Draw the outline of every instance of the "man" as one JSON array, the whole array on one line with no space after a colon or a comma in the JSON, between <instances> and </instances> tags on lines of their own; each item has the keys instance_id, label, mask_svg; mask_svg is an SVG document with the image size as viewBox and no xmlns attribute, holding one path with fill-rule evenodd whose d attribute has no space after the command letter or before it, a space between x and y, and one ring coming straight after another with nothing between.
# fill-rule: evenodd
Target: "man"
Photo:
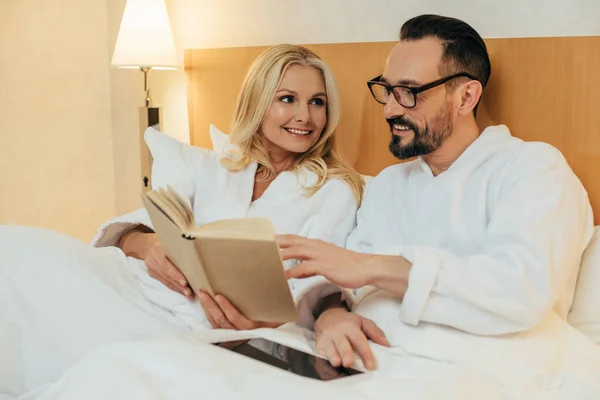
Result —
<instances>
[{"instance_id":1,"label":"man","mask_svg":"<svg viewBox=\"0 0 600 400\"><path fill-rule=\"evenodd\" d=\"M527 331L536 327L551 312L565 319L572 301L581 255L592 235L593 225L591 209L585 190L560 153L548 144L527 143L511 136L506 126L493 126L480 131L474 115L492 69L484 42L474 29L460 20L434 15L422 15L407 21L401 28L400 39L389 55L383 75L368 83L373 98L383 105L383 112L391 131L390 151L400 160L417 157L412 161L389 167L371 181L357 217L357 224L344 249L319 241L293 236L281 236L279 240L283 258L304 261L288 271L288 279L321 275L342 288L359 289L356 296L346 296L357 313L350 313L331 295L315 311L317 351L327 356L333 365L352 365L354 348L368 367L374 368L374 360L367 339L383 345L402 346L402 327L444 326L469 334L494 336Z\"/></svg>"}]
</instances>

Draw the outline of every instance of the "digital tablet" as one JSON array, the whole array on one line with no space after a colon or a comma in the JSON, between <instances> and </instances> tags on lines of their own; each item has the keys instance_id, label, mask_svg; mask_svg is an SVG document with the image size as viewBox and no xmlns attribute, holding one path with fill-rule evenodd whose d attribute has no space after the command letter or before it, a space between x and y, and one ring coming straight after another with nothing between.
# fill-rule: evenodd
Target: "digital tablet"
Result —
<instances>
[{"instance_id":1,"label":"digital tablet","mask_svg":"<svg viewBox=\"0 0 600 400\"><path fill-rule=\"evenodd\" d=\"M229 350L301 376L324 381L332 380L364 373L361 371L350 368L332 366L328 360L303 352L269 340L260 338L251 340L242 344L234 345L240 342L223 342L214 344Z\"/></svg>"}]
</instances>

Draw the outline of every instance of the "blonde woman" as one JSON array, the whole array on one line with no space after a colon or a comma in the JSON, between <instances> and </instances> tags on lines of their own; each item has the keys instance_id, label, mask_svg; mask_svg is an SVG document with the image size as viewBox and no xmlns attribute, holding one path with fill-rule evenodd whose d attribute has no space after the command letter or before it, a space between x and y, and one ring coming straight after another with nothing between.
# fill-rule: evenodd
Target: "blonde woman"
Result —
<instances>
[{"instance_id":1,"label":"blonde woman","mask_svg":"<svg viewBox=\"0 0 600 400\"><path fill-rule=\"evenodd\" d=\"M301 46L280 45L268 49L255 60L246 77L239 96L230 137L230 151L223 156L211 151L197 154L181 181L170 183L189 199L198 225L224 218L249 217L266 217L272 221L278 234L292 233L342 245L354 224L354 214L361 200L364 181L361 176L344 162L335 148L335 132L340 112L340 100L330 69L315 53ZM151 227L145 211L140 211L105 225L96 241L97 246L118 246L127 255L144 261L149 275L161 283L145 281L146 294L171 312L193 326L203 321L207 327L231 329L249 329L271 325L246 319L222 296L211 297L203 292L197 301L183 275L165 256L162 246ZM310 280L295 280L289 282L294 296L311 284ZM167 287L173 291L172 296L163 292Z\"/></svg>"}]
</instances>

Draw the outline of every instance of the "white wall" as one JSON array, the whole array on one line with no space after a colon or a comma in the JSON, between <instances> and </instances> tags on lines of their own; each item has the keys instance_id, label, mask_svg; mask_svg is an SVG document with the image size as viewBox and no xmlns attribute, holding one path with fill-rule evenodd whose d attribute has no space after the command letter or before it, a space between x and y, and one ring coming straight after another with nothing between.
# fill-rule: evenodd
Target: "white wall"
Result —
<instances>
[{"instance_id":1,"label":"white wall","mask_svg":"<svg viewBox=\"0 0 600 400\"><path fill-rule=\"evenodd\" d=\"M55 229L87 240L91 238L97 226L115 213L112 143L110 120L110 108L105 0L25 0L13 1L1 0L0 8L0 224L12 222Z\"/></svg>"},{"instance_id":2,"label":"white wall","mask_svg":"<svg viewBox=\"0 0 600 400\"><path fill-rule=\"evenodd\" d=\"M396 40L400 25L408 18L423 13L436 13L460 18L468 22L485 37L572 36L600 34L600 1L596 0L287 0L168 0L169 8L177 40L182 48L220 47L275 44L284 42L297 43L359 42Z\"/></svg>"}]
</instances>

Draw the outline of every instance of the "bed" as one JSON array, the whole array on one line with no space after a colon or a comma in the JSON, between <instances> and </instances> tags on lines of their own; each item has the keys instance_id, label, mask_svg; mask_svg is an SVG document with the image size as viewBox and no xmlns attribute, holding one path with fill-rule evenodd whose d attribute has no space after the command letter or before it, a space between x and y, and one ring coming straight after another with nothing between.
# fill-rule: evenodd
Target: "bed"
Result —
<instances>
[{"instance_id":1,"label":"bed","mask_svg":"<svg viewBox=\"0 0 600 400\"><path fill-rule=\"evenodd\" d=\"M531 346L538 346L541 359L547 349L556 346L554 339L540 332L541 342L534 342L528 337L512 336L513 345L507 348L499 346L505 338L475 338L434 329L407 336L407 341L430 343L433 347L417 355L401 348L391 352L374 346L379 366L378 372L329 383L307 380L211 346L210 342L228 339L267 337L309 352L314 351L311 333L293 326L287 326L277 331L231 332L212 331L165 336L154 340L123 343L98 350L83 358L60 379L29 398L50 399L140 398L149 399L176 398L219 398L270 399L341 398L350 399L381 398L425 399L450 398L489 400L511 398L600 398L600 364L573 355L597 351L596 345L588 340L582 345L568 346L560 351L560 362L569 363L576 375L558 374L540 383L526 360L516 365L513 357ZM492 39L486 40L492 61L492 76L477 117L481 126L502 123L508 125L515 136L528 140L546 141L561 150L588 191L596 216L595 224L600 224L600 182L596 177L600 167L600 90L600 37L575 37L569 38ZM343 101L342 121L339 128L341 151L357 170L366 175L374 175L396 161L388 152L389 129L381 115L381 107L370 98L365 82L380 73L393 42L308 45L331 65L339 83ZM236 97L249 64L265 47L220 49L194 49L185 51L185 64L188 81L188 101L192 145L209 148L215 146L210 124L227 133ZM588 336L600 343L598 307L600 299L592 288L600 286L600 241L595 238L584 258L578 288L579 321L593 322ZM581 339L583 332L563 328L562 336ZM547 358L543 360L551 370L559 360ZM451 349L466 349L458 360ZM448 354L445 358L431 358L429 354ZM550 318L548 324L557 326L561 322ZM519 390L513 390L517 380Z\"/></svg>"}]
</instances>

